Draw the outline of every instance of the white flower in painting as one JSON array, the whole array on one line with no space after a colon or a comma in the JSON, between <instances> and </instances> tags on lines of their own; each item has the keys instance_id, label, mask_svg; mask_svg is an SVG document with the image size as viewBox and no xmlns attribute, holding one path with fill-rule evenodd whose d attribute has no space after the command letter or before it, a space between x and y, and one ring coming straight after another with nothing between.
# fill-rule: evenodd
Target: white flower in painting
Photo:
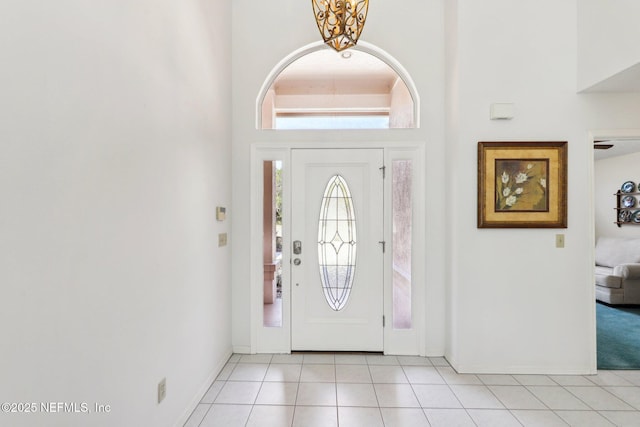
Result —
<instances>
[{"instance_id":1,"label":"white flower in painting","mask_svg":"<svg viewBox=\"0 0 640 427\"><path fill-rule=\"evenodd\" d=\"M505 172L507 171L503 171L503 173L501 179L503 184L504 184L508 183L509 179L509 175Z\"/></svg>"},{"instance_id":2,"label":"white flower in painting","mask_svg":"<svg viewBox=\"0 0 640 427\"><path fill-rule=\"evenodd\" d=\"M520 172L516 175L516 183L519 184L520 184L528 180L528 177L526 173Z\"/></svg>"},{"instance_id":3,"label":"white flower in painting","mask_svg":"<svg viewBox=\"0 0 640 427\"><path fill-rule=\"evenodd\" d=\"M546 188L546 179L544 178L540 178L539 183L540 181L540 185L544 188Z\"/></svg>"},{"instance_id":4,"label":"white flower in painting","mask_svg":"<svg viewBox=\"0 0 640 427\"><path fill-rule=\"evenodd\" d=\"M511 191L510 187L505 187L503 190L502 195L503 193L503 197L508 197L511 192Z\"/></svg>"},{"instance_id":5,"label":"white flower in painting","mask_svg":"<svg viewBox=\"0 0 640 427\"><path fill-rule=\"evenodd\" d=\"M521 195L523 192L524 191L522 187L518 187L517 189L516 187L515 194L517 195Z\"/></svg>"},{"instance_id":6,"label":"white flower in painting","mask_svg":"<svg viewBox=\"0 0 640 427\"><path fill-rule=\"evenodd\" d=\"M516 203L517 199L518 198L514 195L512 195L508 197L505 202L507 206L511 207Z\"/></svg>"},{"instance_id":7,"label":"white flower in painting","mask_svg":"<svg viewBox=\"0 0 640 427\"><path fill-rule=\"evenodd\" d=\"M529 163L527 166L527 169L532 169L533 168L533 164Z\"/></svg>"}]
</instances>

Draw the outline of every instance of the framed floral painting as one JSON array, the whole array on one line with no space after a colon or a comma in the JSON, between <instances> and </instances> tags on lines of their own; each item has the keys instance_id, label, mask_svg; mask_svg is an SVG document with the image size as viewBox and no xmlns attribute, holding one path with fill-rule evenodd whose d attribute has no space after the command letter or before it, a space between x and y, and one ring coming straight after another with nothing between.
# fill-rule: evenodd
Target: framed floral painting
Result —
<instances>
[{"instance_id":1,"label":"framed floral painting","mask_svg":"<svg viewBox=\"0 0 640 427\"><path fill-rule=\"evenodd\" d=\"M567 228L567 141L564 142L478 142L478 228Z\"/></svg>"}]
</instances>

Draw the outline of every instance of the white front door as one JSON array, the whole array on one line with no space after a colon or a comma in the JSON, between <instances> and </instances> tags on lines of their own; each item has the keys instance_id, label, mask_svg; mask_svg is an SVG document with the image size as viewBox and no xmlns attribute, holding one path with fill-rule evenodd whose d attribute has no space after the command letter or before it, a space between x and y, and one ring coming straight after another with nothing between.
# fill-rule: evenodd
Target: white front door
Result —
<instances>
[{"instance_id":1,"label":"white front door","mask_svg":"<svg viewBox=\"0 0 640 427\"><path fill-rule=\"evenodd\" d=\"M292 317L292 350L343 351L383 351L383 160L383 149L297 149L292 151L292 209L291 238L293 242L291 271L292 295L291 311Z\"/></svg>"}]
</instances>

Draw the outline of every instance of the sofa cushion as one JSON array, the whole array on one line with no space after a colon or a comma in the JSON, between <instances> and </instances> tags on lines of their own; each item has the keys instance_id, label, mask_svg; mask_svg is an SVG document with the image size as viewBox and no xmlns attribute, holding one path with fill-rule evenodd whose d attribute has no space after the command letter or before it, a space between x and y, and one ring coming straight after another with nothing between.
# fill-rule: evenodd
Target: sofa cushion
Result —
<instances>
[{"instance_id":1,"label":"sofa cushion","mask_svg":"<svg viewBox=\"0 0 640 427\"><path fill-rule=\"evenodd\" d=\"M614 275L614 268L599 266L595 266L595 279L596 285L605 287L610 288L620 288L622 284L622 277L618 275Z\"/></svg>"},{"instance_id":2,"label":"sofa cushion","mask_svg":"<svg viewBox=\"0 0 640 427\"><path fill-rule=\"evenodd\" d=\"M606 275L597 275L596 273L595 278L596 285L608 288L616 289L621 287L622 282L622 278L618 276Z\"/></svg>"},{"instance_id":3,"label":"sofa cushion","mask_svg":"<svg viewBox=\"0 0 640 427\"><path fill-rule=\"evenodd\" d=\"M622 289L615 289L599 287L596 287L596 299L604 302L610 304L621 304L625 303L624 293Z\"/></svg>"},{"instance_id":4,"label":"sofa cushion","mask_svg":"<svg viewBox=\"0 0 640 427\"><path fill-rule=\"evenodd\" d=\"M596 265L609 267L613 267L620 264L631 263L636 263L640 262L640 239L624 238L600 237L596 245L595 252L595 257Z\"/></svg>"}]
</instances>

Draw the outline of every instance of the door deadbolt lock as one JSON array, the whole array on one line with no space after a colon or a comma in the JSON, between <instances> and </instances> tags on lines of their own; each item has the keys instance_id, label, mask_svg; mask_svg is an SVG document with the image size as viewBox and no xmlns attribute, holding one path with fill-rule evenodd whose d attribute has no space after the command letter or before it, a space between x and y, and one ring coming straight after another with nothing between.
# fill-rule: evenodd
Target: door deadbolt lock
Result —
<instances>
[{"instance_id":1,"label":"door deadbolt lock","mask_svg":"<svg viewBox=\"0 0 640 427\"><path fill-rule=\"evenodd\" d=\"M301 241L297 240L293 242L293 253L297 255L300 255L302 251L302 245Z\"/></svg>"},{"instance_id":2,"label":"door deadbolt lock","mask_svg":"<svg viewBox=\"0 0 640 427\"><path fill-rule=\"evenodd\" d=\"M295 266L296 265L297 266L301 264L301 260L299 258L295 258L293 262Z\"/></svg>"}]
</instances>

